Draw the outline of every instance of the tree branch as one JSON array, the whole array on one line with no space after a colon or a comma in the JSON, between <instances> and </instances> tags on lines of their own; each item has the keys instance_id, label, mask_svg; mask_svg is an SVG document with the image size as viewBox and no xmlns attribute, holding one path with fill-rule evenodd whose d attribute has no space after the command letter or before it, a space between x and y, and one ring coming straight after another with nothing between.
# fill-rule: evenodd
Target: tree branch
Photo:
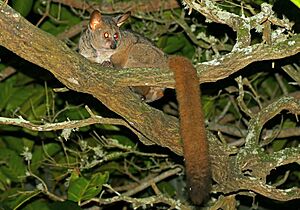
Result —
<instances>
[{"instance_id":1,"label":"tree branch","mask_svg":"<svg viewBox=\"0 0 300 210\"><path fill-rule=\"evenodd\" d=\"M17 118L14 118L0 117L0 124L3 125L13 125L18 126L29 129L33 131L50 131L68 129L73 129L87 126L95 124L103 124L118 125L122 125L128 128L139 137L142 138L144 137L132 127L127 122L122 119L109 118L105 118L98 116L94 115L90 117L85 119L79 120L74 120L55 123L35 124L31 123L31 122L26 120L21 117Z\"/></svg>"},{"instance_id":2,"label":"tree branch","mask_svg":"<svg viewBox=\"0 0 300 210\"><path fill-rule=\"evenodd\" d=\"M192 209L188 206L183 204L179 201L165 196L164 195L152 196L144 198L135 198L119 195L121 196L117 196L109 198L93 198L82 203L81 206L87 205L91 202L95 202L103 205L104 204L110 204L121 201L124 201L132 204L133 208L138 209L136 208L148 206L146 205L152 206L153 204L160 203L171 205L169 209L175 209L188 210Z\"/></svg>"},{"instance_id":3,"label":"tree branch","mask_svg":"<svg viewBox=\"0 0 300 210\"><path fill-rule=\"evenodd\" d=\"M8 6L0 2L0 44L23 58L50 71L60 81L69 88L77 91L91 94L109 108L113 111L121 116L135 129L144 137L140 140L146 144L156 144L170 148L174 152L178 154L182 154L182 147L180 141L178 125L178 120L174 117L166 115L142 102L137 95L133 93L129 88L119 87L115 85L112 79L112 69L106 68L101 68L97 65L85 59L77 53L68 48L65 44L46 32L40 30L31 24L20 15Z\"/></svg>"},{"instance_id":4,"label":"tree branch","mask_svg":"<svg viewBox=\"0 0 300 210\"><path fill-rule=\"evenodd\" d=\"M196 68L199 76L200 83L213 82L226 78L242 69L252 63L260 61L281 59L295 55L300 52L300 33L286 40L272 45L258 44L244 48L238 51L234 51L216 59L206 62L196 64ZM137 68L135 69L120 69L116 74L115 83L116 85L127 86L129 84L133 86L149 85L149 86L153 85L172 88L174 87L175 82L170 71L166 70L152 69L151 70L144 68Z\"/></svg>"}]
</instances>

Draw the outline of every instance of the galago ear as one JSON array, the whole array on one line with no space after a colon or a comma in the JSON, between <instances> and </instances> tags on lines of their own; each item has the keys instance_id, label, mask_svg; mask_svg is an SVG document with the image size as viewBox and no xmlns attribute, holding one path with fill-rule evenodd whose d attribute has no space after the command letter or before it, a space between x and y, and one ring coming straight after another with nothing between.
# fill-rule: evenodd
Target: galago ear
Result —
<instances>
[{"instance_id":1,"label":"galago ear","mask_svg":"<svg viewBox=\"0 0 300 210\"><path fill-rule=\"evenodd\" d=\"M91 15L90 18L90 20L89 25L92 30L97 30L95 29L100 28L103 22L102 20L102 16L100 12L101 11L95 10L94 10Z\"/></svg>"},{"instance_id":2,"label":"galago ear","mask_svg":"<svg viewBox=\"0 0 300 210\"><path fill-rule=\"evenodd\" d=\"M117 25L119 27L124 23L125 23L128 18L130 17L131 13L130 11L127 12L121 15L114 18Z\"/></svg>"}]
</instances>

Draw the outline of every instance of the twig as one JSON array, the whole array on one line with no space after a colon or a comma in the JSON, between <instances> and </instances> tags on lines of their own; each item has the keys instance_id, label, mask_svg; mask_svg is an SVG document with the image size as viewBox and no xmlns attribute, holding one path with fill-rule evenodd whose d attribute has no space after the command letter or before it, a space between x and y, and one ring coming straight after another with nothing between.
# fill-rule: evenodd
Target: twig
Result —
<instances>
[{"instance_id":1,"label":"twig","mask_svg":"<svg viewBox=\"0 0 300 210\"><path fill-rule=\"evenodd\" d=\"M98 116L93 116L89 118L81 120L75 120L56 123L46 123L42 125L31 123L31 122L24 119L20 116L19 118L14 118L0 117L0 124L5 125L13 125L22 127L35 131L51 131L67 129L73 129L87 126L95 124L103 124L120 125L124 126L128 128L132 131L138 136L142 138L141 134L134 129L131 125L122 119L109 118L105 118Z\"/></svg>"},{"instance_id":2,"label":"twig","mask_svg":"<svg viewBox=\"0 0 300 210\"><path fill-rule=\"evenodd\" d=\"M177 174L182 171L182 168L178 167L175 168L162 173L155 177L151 180L148 180L144 182L142 182L136 187L135 188L128 191L124 193L121 194L124 196L131 196L145 189L150 186L151 186L151 183L156 183L167 178L168 177L172 176L176 174Z\"/></svg>"},{"instance_id":3,"label":"twig","mask_svg":"<svg viewBox=\"0 0 300 210\"><path fill-rule=\"evenodd\" d=\"M144 207L148 205L151 206L156 203L163 203L170 206L170 209L187 210L192 210L189 206L182 204L179 200L175 200L171 198L167 197L163 195L154 196L143 198L134 198L126 196L120 195L122 196L117 196L110 198L103 199L101 198L94 198L87 201L81 203L81 207L82 206L86 205L92 202L95 202L103 205L104 204L110 204L121 201L132 203L133 208L136 209L140 207Z\"/></svg>"},{"instance_id":4,"label":"twig","mask_svg":"<svg viewBox=\"0 0 300 210\"><path fill-rule=\"evenodd\" d=\"M51 199L54 201L58 201L62 202L65 201L63 198L59 197L58 196L54 194L49 191L47 186L43 179L33 173L29 170L30 171L27 171L29 176L31 176L37 179L41 184L42 185L42 189L38 189L40 190Z\"/></svg>"},{"instance_id":5,"label":"twig","mask_svg":"<svg viewBox=\"0 0 300 210\"><path fill-rule=\"evenodd\" d=\"M83 21L78 24L74 25L73 26L69 28L65 31L57 35L56 37L61 40L68 39L73 37L77 35L82 32L85 27L87 26L88 22L89 21Z\"/></svg>"}]
</instances>

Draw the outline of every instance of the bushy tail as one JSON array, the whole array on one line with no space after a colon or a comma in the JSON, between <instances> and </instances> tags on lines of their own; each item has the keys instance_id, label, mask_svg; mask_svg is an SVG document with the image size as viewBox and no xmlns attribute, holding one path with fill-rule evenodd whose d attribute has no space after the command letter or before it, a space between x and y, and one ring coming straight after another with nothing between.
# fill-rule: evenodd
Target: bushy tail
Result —
<instances>
[{"instance_id":1,"label":"bushy tail","mask_svg":"<svg viewBox=\"0 0 300 210\"><path fill-rule=\"evenodd\" d=\"M197 73L191 62L186 58L179 56L173 56L169 58L169 68L173 71L176 83L176 94L179 105L180 123L181 136L183 140L186 172L189 195L193 203L199 206L208 195L211 185L211 174L208 150L208 144L205 131L205 126L203 113L200 96L200 92Z\"/></svg>"}]
</instances>

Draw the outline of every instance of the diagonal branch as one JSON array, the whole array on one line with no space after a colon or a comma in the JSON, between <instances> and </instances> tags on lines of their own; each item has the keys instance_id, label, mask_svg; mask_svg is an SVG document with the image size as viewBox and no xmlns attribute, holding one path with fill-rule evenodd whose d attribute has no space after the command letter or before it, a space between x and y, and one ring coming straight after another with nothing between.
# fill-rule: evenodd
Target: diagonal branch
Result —
<instances>
[{"instance_id":1,"label":"diagonal branch","mask_svg":"<svg viewBox=\"0 0 300 210\"><path fill-rule=\"evenodd\" d=\"M180 142L178 127L178 121L175 117L168 116L140 101L139 97L131 92L129 88L117 87L112 79L112 74L111 69L103 68L99 71L99 65L94 64L85 59L77 53L68 48L65 44L49 34L35 27L26 20L18 13L0 1L0 45L1 45L25 59L48 70L67 87L76 91L92 94L96 98L113 111L125 119L130 125L145 137L140 139L146 144L151 144L155 143L169 148L178 154L182 154L182 148Z\"/></svg>"}]
</instances>

